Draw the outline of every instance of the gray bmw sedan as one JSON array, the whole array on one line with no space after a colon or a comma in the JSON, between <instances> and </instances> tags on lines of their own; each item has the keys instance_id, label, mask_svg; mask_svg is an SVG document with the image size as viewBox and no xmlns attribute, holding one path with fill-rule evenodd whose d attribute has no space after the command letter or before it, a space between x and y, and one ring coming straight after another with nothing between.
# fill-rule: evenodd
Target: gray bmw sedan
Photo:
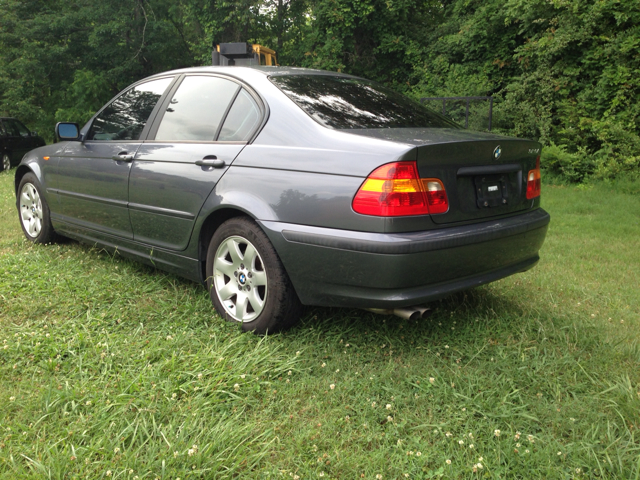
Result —
<instances>
[{"instance_id":1,"label":"gray bmw sedan","mask_svg":"<svg viewBox=\"0 0 640 480\"><path fill-rule=\"evenodd\" d=\"M299 317L302 305L358 307L412 316L426 302L526 270L537 264L550 217L540 206L540 144L534 141L468 131L416 102L371 81L343 74L296 68L264 67L199 67L158 74L131 85L102 108L83 128L70 122L57 124L58 143L30 151L16 170L15 185L19 220L27 239L40 244L53 241L59 235L94 244L207 285L214 307L226 319L240 323L245 330L261 333L287 327Z\"/></svg>"}]
</instances>

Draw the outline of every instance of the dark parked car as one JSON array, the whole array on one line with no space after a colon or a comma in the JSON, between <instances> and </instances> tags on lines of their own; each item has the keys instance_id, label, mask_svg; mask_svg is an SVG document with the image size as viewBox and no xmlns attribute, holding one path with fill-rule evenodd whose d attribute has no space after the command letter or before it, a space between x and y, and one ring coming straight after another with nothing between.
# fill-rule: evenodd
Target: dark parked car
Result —
<instances>
[{"instance_id":1,"label":"dark parked car","mask_svg":"<svg viewBox=\"0 0 640 480\"><path fill-rule=\"evenodd\" d=\"M10 118L0 117L0 155L2 159L0 170L8 170L19 163L23 156L30 150L45 145L45 141L35 132L31 132L25 125L15 118Z\"/></svg>"},{"instance_id":2,"label":"dark parked car","mask_svg":"<svg viewBox=\"0 0 640 480\"><path fill-rule=\"evenodd\" d=\"M270 67L200 67L159 74L136 83L114 98L80 130L76 124L62 123L55 127L61 142L29 152L16 172L15 184L20 221L26 237L35 242L51 242L57 233L110 249L207 285L213 304L223 317L242 323L243 329L264 332L287 326L299 317L301 305L360 307L414 316L424 302L524 271L537 264L550 217L540 206L539 142L467 131L419 104L380 85L348 75L303 69Z\"/></svg>"}]
</instances>

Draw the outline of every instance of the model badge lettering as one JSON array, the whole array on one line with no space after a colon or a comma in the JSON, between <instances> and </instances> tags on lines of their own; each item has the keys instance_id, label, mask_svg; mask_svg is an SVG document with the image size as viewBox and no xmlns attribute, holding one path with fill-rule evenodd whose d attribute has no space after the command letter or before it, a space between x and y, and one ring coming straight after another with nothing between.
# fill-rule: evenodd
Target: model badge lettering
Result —
<instances>
[{"instance_id":1,"label":"model badge lettering","mask_svg":"<svg viewBox=\"0 0 640 480\"><path fill-rule=\"evenodd\" d=\"M540 150L539 148L531 148L533 149L529 149L528 153L531 154L539 154Z\"/></svg>"}]
</instances>

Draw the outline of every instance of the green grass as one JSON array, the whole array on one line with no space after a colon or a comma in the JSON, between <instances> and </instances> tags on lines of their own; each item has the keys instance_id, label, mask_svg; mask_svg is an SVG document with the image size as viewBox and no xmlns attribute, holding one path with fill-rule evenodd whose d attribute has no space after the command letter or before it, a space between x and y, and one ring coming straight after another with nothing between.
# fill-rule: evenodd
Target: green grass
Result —
<instances>
[{"instance_id":1,"label":"green grass","mask_svg":"<svg viewBox=\"0 0 640 480\"><path fill-rule=\"evenodd\" d=\"M298 326L285 333L263 338L243 333L214 314L204 287L74 242L43 246L24 241L14 207L13 171L0 175L0 478L338 478L579 478L640 479L640 196L614 192L607 183L581 187L554 186L543 189L543 206L552 214L552 223L536 269L435 303L430 319L414 322L347 309L309 309Z\"/></svg>"}]
</instances>

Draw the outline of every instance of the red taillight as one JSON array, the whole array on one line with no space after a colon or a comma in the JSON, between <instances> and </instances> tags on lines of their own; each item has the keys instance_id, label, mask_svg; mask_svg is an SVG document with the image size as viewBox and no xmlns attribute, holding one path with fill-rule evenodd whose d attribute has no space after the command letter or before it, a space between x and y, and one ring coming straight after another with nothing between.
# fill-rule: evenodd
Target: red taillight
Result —
<instances>
[{"instance_id":1,"label":"red taillight","mask_svg":"<svg viewBox=\"0 0 640 480\"><path fill-rule=\"evenodd\" d=\"M538 156L536 160L536 168L528 172L527 180L526 199L532 199L540 196L541 190L540 160L540 156Z\"/></svg>"},{"instance_id":2,"label":"red taillight","mask_svg":"<svg viewBox=\"0 0 640 480\"><path fill-rule=\"evenodd\" d=\"M445 213L448 209L448 203L444 186L439 179L419 179L416 162L394 162L380 167L370 174L360 188L355 197L352 204L354 211L362 214L380 216L394 216L425 215L431 213Z\"/></svg>"}]
</instances>

